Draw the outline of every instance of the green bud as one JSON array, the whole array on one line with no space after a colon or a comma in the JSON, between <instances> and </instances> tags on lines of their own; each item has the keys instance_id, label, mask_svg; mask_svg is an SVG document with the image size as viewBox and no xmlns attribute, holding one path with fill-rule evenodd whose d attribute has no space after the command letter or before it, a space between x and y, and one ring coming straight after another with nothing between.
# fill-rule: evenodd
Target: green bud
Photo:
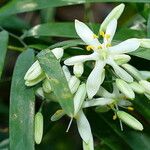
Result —
<instances>
[{"instance_id":1,"label":"green bud","mask_svg":"<svg viewBox=\"0 0 150 150\"><path fill-rule=\"evenodd\" d=\"M114 57L114 61L119 65L125 64L126 63L130 61L131 57L129 55L123 54L119 54L121 55L115 55Z\"/></svg>"},{"instance_id":2,"label":"green bud","mask_svg":"<svg viewBox=\"0 0 150 150\"><path fill-rule=\"evenodd\" d=\"M47 93L51 93L52 91L51 85L49 79L45 79L42 85L43 89L44 92Z\"/></svg>"},{"instance_id":3,"label":"green bud","mask_svg":"<svg viewBox=\"0 0 150 150\"><path fill-rule=\"evenodd\" d=\"M123 64L122 67L134 77L135 79L140 80L142 79L142 75L140 73L136 68L131 65L127 64Z\"/></svg>"},{"instance_id":4,"label":"green bud","mask_svg":"<svg viewBox=\"0 0 150 150\"><path fill-rule=\"evenodd\" d=\"M51 121L56 121L63 117L65 114L64 110L60 109L56 111L51 118Z\"/></svg>"},{"instance_id":5,"label":"green bud","mask_svg":"<svg viewBox=\"0 0 150 150\"><path fill-rule=\"evenodd\" d=\"M134 91L137 93L142 94L145 92L144 88L138 83L137 82L133 82L129 84L130 86L133 90Z\"/></svg>"},{"instance_id":6,"label":"green bud","mask_svg":"<svg viewBox=\"0 0 150 150\"><path fill-rule=\"evenodd\" d=\"M144 87L142 88L144 88L146 93L150 94L150 82L149 82L145 80L141 80L140 82L139 80L140 85Z\"/></svg>"},{"instance_id":7,"label":"green bud","mask_svg":"<svg viewBox=\"0 0 150 150\"><path fill-rule=\"evenodd\" d=\"M40 144L42 139L43 133L43 117L42 113L38 112L35 116L35 125L34 130L35 128L35 142L38 144Z\"/></svg>"},{"instance_id":8,"label":"green bud","mask_svg":"<svg viewBox=\"0 0 150 150\"><path fill-rule=\"evenodd\" d=\"M34 62L30 68L29 68L24 77L24 80L31 81L29 80L34 80L40 76L43 72L38 60Z\"/></svg>"},{"instance_id":9,"label":"green bud","mask_svg":"<svg viewBox=\"0 0 150 150\"><path fill-rule=\"evenodd\" d=\"M124 9L125 5L123 3L119 5L114 8L108 15L102 23L100 28L100 32L101 31L105 32L108 25L111 21L113 19L118 19L121 15Z\"/></svg>"},{"instance_id":10,"label":"green bud","mask_svg":"<svg viewBox=\"0 0 150 150\"><path fill-rule=\"evenodd\" d=\"M64 65L62 68L62 69L67 80L69 83L70 78L71 80L71 75L69 70L67 66Z\"/></svg>"},{"instance_id":11,"label":"green bud","mask_svg":"<svg viewBox=\"0 0 150 150\"><path fill-rule=\"evenodd\" d=\"M74 115L76 115L80 109L82 105L84 100L85 100L86 94L86 85L85 84L81 84L78 89L76 93L75 94L73 101L74 101Z\"/></svg>"},{"instance_id":12,"label":"green bud","mask_svg":"<svg viewBox=\"0 0 150 150\"><path fill-rule=\"evenodd\" d=\"M150 39L140 39L140 46L146 48L150 48Z\"/></svg>"},{"instance_id":13,"label":"green bud","mask_svg":"<svg viewBox=\"0 0 150 150\"><path fill-rule=\"evenodd\" d=\"M135 97L135 95L132 89L129 84L124 81L125 80L120 79L116 79L116 84L118 88L126 97L130 99L134 99Z\"/></svg>"},{"instance_id":14,"label":"green bud","mask_svg":"<svg viewBox=\"0 0 150 150\"><path fill-rule=\"evenodd\" d=\"M43 88L41 87L37 89L35 94L37 95L35 96L41 97L39 98L45 99L44 92L43 93Z\"/></svg>"},{"instance_id":15,"label":"green bud","mask_svg":"<svg viewBox=\"0 0 150 150\"><path fill-rule=\"evenodd\" d=\"M77 63L79 64L75 64L73 68L73 73L74 73L76 77L80 77L83 73L84 69L83 63Z\"/></svg>"},{"instance_id":16,"label":"green bud","mask_svg":"<svg viewBox=\"0 0 150 150\"><path fill-rule=\"evenodd\" d=\"M142 131L143 130L143 126L139 121L129 114L123 111L117 111L117 115L119 119L127 125L136 130Z\"/></svg>"},{"instance_id":17,"label":"green bud","mask_svg":"<svg viewBox=\"0 0 150 150\"><path fill-rule=\"evenodd\" d=\"M70 80L69 81L69 87L72 94L74 94L77 90L79 86L80 82L80 81L76 76L72 76Z\"/></svg>"},{"instance_id":18,"label":"green bud","mask_svg":"<svg viewBox=\"0 0 150 150\"><path fill-rule=\"evenodd\" d=\"M43 80L45 79L45 74L43 72L42 74L38 76L38 77L33 80L26 80L25 83L26 86L33 86L37 84Z\"/></svg>"},{"instance_id":19,"label":"green bud","mask_svg":"<svg viewBox=\"0 0 150 150\"><path fill-rule=\"evenodd\" d=\"M99 106L95 108L95 111L98 113L104 113L109 111L110 109L110 107L106 105L102 106Z\"/></svg>"},{"instance_id":20,"label":"green bud","mask_svg":"<svg viewBox=\"0 0 150 150\"><path fill-rule=\"evenodd\" d=\"M64 53L64 49L62 48L56 48L52 50L53 53L57 59L61 59Z\"/></svg>"},{"instance_id":21,"label":"green bud","mask_svg":"<svg viewBox=\"0 0 150 150\"><path fill-rule=\"evenodd\" d=\"M141 74L144 80L149 80L150 78L150 71L140 71Z\"/></svg>"}]
</instances>

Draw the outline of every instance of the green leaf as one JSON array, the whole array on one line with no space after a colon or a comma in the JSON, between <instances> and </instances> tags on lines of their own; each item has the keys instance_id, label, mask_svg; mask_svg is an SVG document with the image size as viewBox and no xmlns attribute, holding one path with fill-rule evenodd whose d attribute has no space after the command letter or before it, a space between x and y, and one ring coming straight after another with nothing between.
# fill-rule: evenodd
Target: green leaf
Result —
<instances>
[{"instance_id":1,"label":"green leaf","mask_svg":"<svg viewBox=\"0 0 150 150\"><path fill-rule=\"evenodd\" d=\"M38 54L38 59L41 65L42 69L43 69L50 80L50 82L54 91L54 93L63 110L70 116L72 116L74 111L73 102L73 96L70 91L67 81L62 70L59 62L54 55L49 49L43 51Z\"/></svg>"},{"instance_id":2,"label":"green leaf","mask_svg":"<svg viewBox=\"0 0 150 150\"><path fill-rule=\"evenodd\" d=\"M131 55L135 56L149 60L150 60L150 49L146 48L139 48L139 49L135 51L130 53Z\"/></svg>"},{"instance_id":3,"label":"green leaf","mask_svg":"<svg viewBox=\"0 0 150 150\"><path fill-rule=\"evenodd\" d=\"M26 72L34 61L34 54L33 50L29 49L28 50L22 53L18 58L15 67L13 75L11 87L10 104L10 119L9 117L10 125L10 149L17 150L34 150L34 102L35 98L34 96L34 92L32 88L27 88L24 83L24 76Z\"/></svg>"},{"instance_id":4,"label":"green leaf","mask_svg":"<svg viewBox=\"0 0 150 150\"><path fill-rule=\"evenodd\" d=\"M8 38L9 38L8 33L9 32L3 31L1 32L0 33L0 77L1 77L4 65L5 58L7 50Z\"/></svg>"},{"instance_id":5,"label":"green leaf","mask_svg":"<svg viewBox=\"0 0 150 150\"><path fill-rule=\"evenodd\" d=\"M24 1L17 0L13 0L11 1L6 3L0 10L0 16L4 16L18 13L26 12L30 11L37 10L50 7L55 7L71 5L78 4L86 3L101 2L136 2L140 3L138 2L145 3L150 1L148 0L114 0L116 1L112 0L42 0L44 1L38 0L22 0Z\"/></svg>"}]
</instances>

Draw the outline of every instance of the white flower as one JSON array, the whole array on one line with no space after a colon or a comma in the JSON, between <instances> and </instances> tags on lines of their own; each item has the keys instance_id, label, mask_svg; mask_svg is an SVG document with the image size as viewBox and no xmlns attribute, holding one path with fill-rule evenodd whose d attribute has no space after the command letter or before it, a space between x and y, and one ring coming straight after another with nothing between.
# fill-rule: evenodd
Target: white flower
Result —
<instances>
[{"instance_id":1,"label":"white flower","mask_svg":"<svg viewBox=\"0 0 150 150\"><path fill-rule=\"evenodd\" d=\"M88 50L91 49L93 50L93 53L89 55L85 55L75 56L68 59L63 62L67 65L74 65L78 63L82 63L86 61L93 60L95 61L95 66L88 78L87 81L86 85L87 93L90 100L97 92L105 77L104 68L106 64L107 64L111 65L115 72L119 77L127 82L133 82L133 80L132 76L119 66L115 61L116 57L122 57L123 53L128 53L134 51L139 48L140 44L140 43L139 39L132 38L124 41L117 45L113 46L111 46L111 42L114 36L116 29L117 25L117 21L115 18L110 21L109 22L106 28L106 32L105 33L101 30L100 29L100 34L103 38L103 43L100 43L97 37L89 28L89 27L82 22L75 20L75 28L77 33L84 42L88 45L87 48Z\"/></svg>"}]
</instances>

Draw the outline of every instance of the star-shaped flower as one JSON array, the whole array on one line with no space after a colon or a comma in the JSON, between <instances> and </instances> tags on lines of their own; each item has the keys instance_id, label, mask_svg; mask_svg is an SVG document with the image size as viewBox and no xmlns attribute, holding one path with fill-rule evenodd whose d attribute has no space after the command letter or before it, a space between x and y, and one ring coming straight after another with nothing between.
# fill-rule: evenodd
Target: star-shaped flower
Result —
<instances>
[{"instance_id":1,"label":"star-shaped flower","mask_svg":"<svg viewBox=\"0 0 150 150\"><path fill-rule=\"evenodd\" d=\"M134 51L138 49L140 45L140 40L135 38L128 39L116 45L112 46L111 47L112 40L116 31L117 25L117 20L119 16L112 15L113 10L106 18L102 24L100 29L100 33L99 34L103 37L103 41L101 44L98 38L100 36L95 35L90 29L89 27L82 22L75 20L75 27L76 31L79 36L88 46L87 45L87 50L93 50L93 53L89 55L84 55L76 56L69 58L64 61L65 64L69 66L74 65L79 63L83 63L86 61L95 61L95 66L91 73L90 74L87 80L86 86L87 92L89 99L93 98L93 97L97 92L105 77L105 72L104 68L107 64L111 66L114 70L117 76L126 81L127 82L133 82L133 77L129 74L122 68L117 64L116 59L117 58L130 60L130 57L124 53L128 53ZM109 17L111 20L108 21ZM123 5L122 3L119 7ZM108 26L105 27L104 24Z\"/></svg>"}]
</instances>

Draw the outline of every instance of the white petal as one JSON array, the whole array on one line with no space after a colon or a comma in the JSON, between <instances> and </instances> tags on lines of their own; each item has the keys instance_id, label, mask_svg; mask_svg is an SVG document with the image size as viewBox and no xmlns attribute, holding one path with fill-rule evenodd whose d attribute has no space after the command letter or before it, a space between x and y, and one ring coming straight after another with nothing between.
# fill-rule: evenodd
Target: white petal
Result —
<instances>
[{"instance_id":1,"label":"white petal","mask_svg":"<svg viewBox=\"0 0 150 150\"><path fill-rule=\"evenodd\" d=\"M82 105L84 100L85 100L86 94L86 88L85 83L84 83L80 85L76 93L75 94L73 101L74 103L74 115L76 115L80 109Z\"/></svg>"},{"instance_id":2,"label":"white petal","mask_svg":"<svg viewBox=\"0 0 150 150\"><path fill-rule=\"evenodd\" d=\"M89 143L90 140L92 135L91 130L90 124L89 123L87 119L82 110L81 109L76 117L77 125L79 133L81 137L85 143Z\"/></svg>"},{"instance_id":3,"label":"white petal","mask_svg":"<svg viewBox=\"0 0 150 150\"><path fill-rule=\"evenodd\" d=\"M69 81L71 78L71 74L67 66L63 65L62 68L62 69L67 80L69 83Z\"/></svg>"},{"instance_id":4,"label":"white petal","mask_svg":"<svg viewBox=\"0 0 150 150\"><path fill-rule=\"evenodd\" d=\"M91 134L91 137L88 143L85 143L83 140L83 150L94 150L94 145L93 136Z\"/></svg>"},{"instance_id":5,"label":"white petal","mask_svg":"<svg viewBox=\"0 0 150 150\"><path fill-rule=\"evenodd\" d=\"M133 82L133 79L131 75L129 74L123 69L119 66L111 59L109 59L107 63L112 66L115 72L119 77L127 82Z\"/></svg>"},{"instance_id":6,"label":"white petal","mask_svg":"<svg viewBox=\"0 0 150 150\"><path fill-rule=\"evenodd\" d=\"M98 91L96 95L109 98L112 98L113 94L112 96L112 93L108 92L106 89L101 86Z\"/></svg>"},{"instance_id":7,"label":"white petal","mask_svg":"<svg viewBox=\"0 0 150 150\"><path fill-rule=\"evenodd\" d=\"M108 15L102 23L100 29L100 31L104 31L105 32L107 26L111 20L115 18L116 19L118 19L121 15L124 9L125 5L123 3L119 5L114 8Z\"/></svg>"},{"instance_id":8,"label":"white petal","mask_svg":"<svg viewBox=\"0 0 150 150\"><path fill-rule=\"evenodd\" d=\"M97 61L95 65L95 67L90 74L87 80L86 87L89 100L90 99L96 94L99 89L99 88L103 81L102 79L103 77L103 69L105 65L105 62L101 61Z\"/></svg>"},{"instance_id":9,"label":"white petal","mask_svg":"<svg viewBox=\"0 0 150 150\"><path fill-rule=\"evenodd\" d=\"M109 98L95 98L97 99L87 100L89 101L84 101L83 105L83 109L84 108L95 106L103 106L111 104L113 101L114 103L114 100Z\"/></svg>"},{"instance_id":10,"label":"white petal","mask_svg":"<svg viewBox=\"0 0 150 150\"><path fill-rule=\"evenodd\" d=\"M113 46L109 48L110 53L115 54L128 53L134 51L138 49L140 45L140 41L138 39L134 38L130 39L124 41L117 45Z\"/></svg>"},{"instance_id":11,"label":"white petal","mask_svg":"<svg viewBox=\"0 0 150 150\"><path fill-rule=\"evenodd\" d=\"M94 33L90 30L88 26L82 22L81 22L77 20L75 20L75 27L76 31L79 36L87 45L91 45L96 47L100 45L100 43L97 38L95 38L93 37Z\"/></svg>"},{"instance_id":12,"label":"white petal","mask_svg":"<svg viewBox=\"0 0 150 150\"><path fill-rule=\"evenodd\" d=\"M106 35L109 35L111 37L107 39L105 37L104 39L104 43L111 43L112 40L116 31L117 25L117 20L115 19L113 19L108 25L106 29Z\"/></svg>"},{"instance_id":13,"label":"white petal","mask_svg":"<svg viewBox=\"0 0 150 150\"><path fill-rule=\"evenodd\" d=\"M69 66L72 65L79 63L82 63L89 60L96 60L96 55L97 57L96 53L94 53L90 55L82 55L76 56L69 58L64 61L64 64Z\"/></svg>"}]
</instances>

